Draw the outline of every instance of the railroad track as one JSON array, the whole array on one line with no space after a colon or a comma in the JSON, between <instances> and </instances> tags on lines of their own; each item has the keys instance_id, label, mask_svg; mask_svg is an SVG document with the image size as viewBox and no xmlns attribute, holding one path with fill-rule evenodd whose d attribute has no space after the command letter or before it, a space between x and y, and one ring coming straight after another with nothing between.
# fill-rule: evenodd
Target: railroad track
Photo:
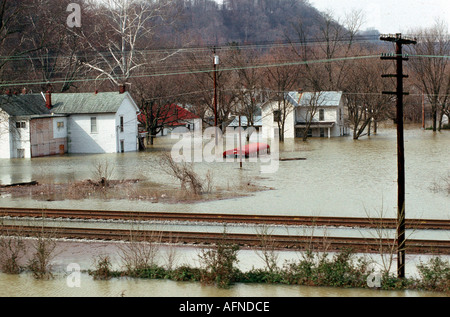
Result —
<instances>
[{"instance_id":1,"label":"railroad track","mask_svg":"<svg viewBox=\"0 0 450 317\"><path fill-rule=\"evenodd\" d=\"M213 245L219 242L235 244L246 247L263 247L262 237L256 234L234 234L195 232L158 231L111 229L58 227L26 226L12 226L6 225L1 227L2 235L17 235L31 237L42 235L55 238L101 240L114 241L129 241L132 237L133 241L149 241L164 243L177 243L209 245ZM280 249L340 251L345 248L351 248L353 252L379 253L381 247L386 251L393 247L394 241L387 239L336 237L270 235L263 238L274 247ZM450 255L450 241L442 240L424 240L408 239L406 243L407 252L413 254L435 254Z\"/></svg>"},{"instance_id":2,"label":"railroad track","mask_svg":"<svg viewBox=\"0 0 450 317\"><path fill-rule=\"evenodd\" d=\"M2 207L0 210L0 216L20 217L78 219L105 220L130 220L153 221L171 221L194 222L229 223L262 224L271 224L291 226L323 226L346 227L381 228L396 228L397 219L390 218L333 217L299 216L271 215L253 215L216 213L218 214L198 213L156 212L128 211L111 211L89 210L54 209L12 208L6 208ZM406 225L408 229L431 229L450 230L450 220L440 219L406 219Z\"/></svg>"}]
</instances>

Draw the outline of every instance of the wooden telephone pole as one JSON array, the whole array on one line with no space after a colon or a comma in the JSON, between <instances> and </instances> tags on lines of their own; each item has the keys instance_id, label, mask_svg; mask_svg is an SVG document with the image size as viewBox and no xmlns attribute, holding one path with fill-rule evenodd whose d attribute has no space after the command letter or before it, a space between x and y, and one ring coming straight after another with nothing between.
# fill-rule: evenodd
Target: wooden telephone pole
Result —
<instances>
[{"instance_id":1,"label":"wooden telephone pole","mask_svg":"<svg viewBox=\"0 0 450 317\"><path fill-rule=\"evenodd\" d=\"M397 278L405 278L405 191L405 179L404 156L403 114L403 95L409 94L403 91L403 78L407 78L409 76L403 74L403 61L409 59L403 56L402 49L402 45L417 44L416 40L402 38L401 34L399 33L393 35L384 35L380 36L380 40L385 41L394 42L396 46L395 55L382 55L381 60L396 60L396 74L385 74L381 77L395 77L397 80L397 89L395 92L385 91L381 92L384 94L393 94L397 96L396 112L397 134L397 146L398 168L398 189L397 224Z\"/></svg>"},{"instance_id":2,"label":"wooden telephone pole","mask_svg":"<svg viewBox=\"0 0 450 317\"><path fill-rule=\"evenodd\" d=\"M219 64L219 57L216 53L216 47L214 47L213 50L214 55L213 58L213 69L214 89L214 116L215 136L215 143L217 149L218 141L218 124L217 103L217 67Z\"/></svg>"}]
</instances>

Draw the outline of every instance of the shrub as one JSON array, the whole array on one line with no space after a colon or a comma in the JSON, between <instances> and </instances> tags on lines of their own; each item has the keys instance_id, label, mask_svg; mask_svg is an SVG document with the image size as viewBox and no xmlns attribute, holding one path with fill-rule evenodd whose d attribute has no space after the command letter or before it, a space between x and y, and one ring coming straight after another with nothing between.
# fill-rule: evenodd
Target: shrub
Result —
<instances>
[{"instance_id":1,"label":"shrub","mask_svg":"<svg viewBox=\"0 0 450 317\"><path fill-rule=\"evenodd\" d=\"M171 271L170 272L169 278L174 280L177 281L200 281L202 277L202 270L198 268L194 268L187 266L180 266Z\"/></svg>"},{"instance_id":2,"label":"shrub","mask_svg":"<svg viewBox=\"0 0 450 317\"><path fill-rule=\"evenodd\" d=\"M201 281L208 284L215 284L221 288L225 288L233 284L238 275L238 271L234 266L238 261L237 256L239 248L237 245L219 242L216 248L212 249L204 250L199 254L200 261L203 265Z\"/></svg>"},{"instance_id":3,"label":"shrub","mask_svg":"<svg viewBox=\"0 0 450 317\"><path fill-rule=\"evenodd\" d=\"M427 264L421 263L417 266L421 279L419 286L427 290L440 291L450 292L450 265L449 261L445 261L438 257L432 257Z\"/></svg>"},{"instance_id":4,"label":"shrub","mask_svg":"<svg viewBox=\"0 0 450 317\"><path fill-rule=\"evenodd\" d=\"M52 277L51 268L52 270L51 262L54 256L54 252L56 247L56 240L52 238L42 231L38 236L33 246L35 251L28 263L27 268L32 272L34 277L38 279L47 279Z\"/></svg>"},{"instance_id":5,"label":"shrub","mask_svg":"<svg viewBox=\"0 0 450 317\"><path fill-rule=\"evenodd\" d=\"M113 274L112 275L111 267L112 265L109 256L105 256L101 255L96 258L95 263L95 270L89 272L90 275L93 276L94 280L107 280L111 278Z\"/></svg>"},{"instance_id":6,"label":"shrub","mask_svg":"<svg viewBox=\"0 0 450 317\"><path fill-rule=\"evenodd\" d=\"M18 274L22 271L22 267L19 263L21 259L24 255L26 251L26 248L22 237L18 236L10 237L4 237L0 236L0 271L10 274Z\"/></svg>"}]
</instances>

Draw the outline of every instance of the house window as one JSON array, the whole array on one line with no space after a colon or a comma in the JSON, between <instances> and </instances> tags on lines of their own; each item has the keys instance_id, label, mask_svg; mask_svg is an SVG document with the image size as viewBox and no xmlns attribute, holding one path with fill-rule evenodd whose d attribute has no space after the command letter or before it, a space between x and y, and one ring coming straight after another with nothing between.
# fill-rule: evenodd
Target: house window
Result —
<instances>
[{"instance_id":1,"label":"house window","mask_svg":"<svg viewBox=\"0 0 450 317\"><path fill-rule=\"evenodd\" d=\"M91 117L91 133L98 133L97 124L97 117Z\"/></svg>"},{"instance_id":2,"label":"house window","mask_svg":"<svg viewBox=\"0 0 450 317\"><path fill-rule=\"evenodd\" d=\"M58 122L57 123L57 129L59 130L64 128L64 122L62 121Z\"/></svg>"},{"instance_id":3,"label":"house window","mask_svg":"<svg viewBox=\"0 0 450 317\"><path fill-rule=\"evenodd\" d=\"M122 116L120 116L120 132L124 132L124 117Z\"/></svg>"},{"instance_id":4,"label":"house window","mask_svg":"<svg viewBox=\"0 0 450 317\"><path fill-rule=\"evenodd\" d=\"M319 109L319 121L323 121L324 119L324 109Z\"/></svg>"},{"instance_id":5,"label":"house window","mask_svg":"<svg viewBox=\"0 0 450 317\"><path fill-rule=\"evenodd\" d=\"M25 129L26 127L26 122L24 121L20 121L16 122L16 128L19 129Z\"/></svg>"},{"instance_id":6,"label":"house window","mask_svg":"<svg viewBox=\"0 0 450 317\"><path fill-rule=\"evenodd\" d=\"M273 112L274 122L280 122L281 120L281 112L280 110L276 110L274 111Z\"/></svg>"}]
</instances>

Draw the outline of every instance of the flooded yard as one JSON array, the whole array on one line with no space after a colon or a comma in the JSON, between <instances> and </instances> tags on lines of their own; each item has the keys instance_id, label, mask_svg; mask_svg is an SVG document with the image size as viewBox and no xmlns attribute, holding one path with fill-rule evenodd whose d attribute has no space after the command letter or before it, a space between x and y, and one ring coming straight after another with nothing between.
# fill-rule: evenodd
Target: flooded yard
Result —
<instances>
[{"instance_id":1,"label":"flooded yard","mask_svg":"<svg viewBox=\"0 0 450 317\"><path fill-rule=\"evenodd\" d=\"M356 141L350 137L334 138L312 138L305 142L298 140L286 140L280 147L280 158L305 158L301 160L280 161L278 170L274 173L261 173L260 168L263 162L243 162L243 169L239 168L239 162L199 162L194 164L195 171L203 178L209 170L212 176L213 189L211 195L189 200L181 193L178 181L163 172L159 163L160 157L172 148L175 141L169 138L156 139L156 144L145 152L97 155L70 155L31 159L0 160L0 184L35 181L52 188L64 187L93 178L96 164L100 162L114 168L110 179L119 181L132 180L138 181L115 189L122 192L118 195L73 198L61 196L48 199L45 193L27 193L19 195L13 191L0 193L0 206L22 207L185 212L268 214L365 217L372 216L396 217L397 187L396 132L390 127L385 127L376 135ZM94 281L86 274L82 275L83 290L67 288L64 276L48 281L35 281L27 273L16 276L0 274L0 296L103 296L219 296L429 296L427 292L375 292L368 290L348 290L291 286L238 284L226 291L198 284L156 280L115 279L108 281ZM406 201L406 218L450 218L450 196L446 188L442 186L448 179L450 171L449 155L450 141L450 131L435 133L412 126L405 129ZM93 245L84 244L66 250L58 257L57 264L62 271L71 262L83 262L83 269L92 265L92 255L97 251L106 249ZM250 267L256 263L255 256L247 256L250 250L241 254L244 260L241 264ZM185 260L189 260L195 252L191 249L183 249ZM419 232L421 238L429 238L428 232ZM153 193L149 197L140 196L139 192ZM408 255L413 262L420 259L416 256ZM282 258L294 255L283 253ZM450 239L448 235L437 239ZM131 186L134 191L127 192Z\"/></svg>"},{"instance_id":2,"label":"flooded yard","mask_svg":"<svg viewBox=\"0 0 450 317\"><path fill-rule=\"evenodd\" d=\"M20 197L16 197L12 194L3 194L0 199L1 206L39 206L46 207L138 210L149 211L218 212L265 214L357 216L366 217L382 211L386 217L396 216L397 184L396 139L395 129L381 129L377 135L355 141L349 137L325 139L321 138L309 139L306 143L299 140L286 140L280 147L280 158L301 157L306 160L280 161L278 170L274 173L260 173L261 162L244 162L241 170L238 162L194 162L194 170L203 178L208 171L212 174L213 193L217 194L216 199L184 201L179 194L180 202L164 200L168 193L181 190L179 182L162 171L159 160L163 153L170 150L175 141L169 138L157 139L155 146L145 152L118 154L90 155L72 155L22 160L0 160L0 183L5 184L35 180L42 184L66 184L93 178L94 166L100 162L113 167L112 179L122 180L137 179L138 190L159 193L152 203L135 195L131 200L124 199L116 200L109 197L92 199L70 199L50 201ZM449 206L450 196L446 190L436 185L444 184L450 172L448 153L450 142L450 130L437 133L422 130L415 126L405 131L406 205L407 218L450 218ZM236 197L228 196L223 193L233 193Z\"/></svg>"}]
</instances>

